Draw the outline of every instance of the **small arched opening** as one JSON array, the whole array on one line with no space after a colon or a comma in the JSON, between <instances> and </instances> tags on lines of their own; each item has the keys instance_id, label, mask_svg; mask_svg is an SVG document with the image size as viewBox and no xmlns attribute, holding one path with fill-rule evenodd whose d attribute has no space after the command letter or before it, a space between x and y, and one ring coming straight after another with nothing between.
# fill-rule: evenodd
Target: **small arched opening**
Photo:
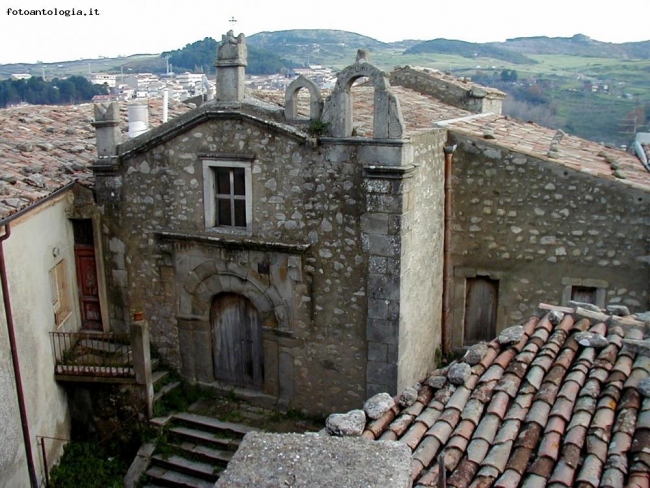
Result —
<instances>
[{"instance_id":1,"label":"small arched opening","mask_svg":"<svg viewBox=\"0 0 650 488\"><path fill-rule=\"evenodd\" d=\"M323 105L322 97L318 86L312 81L300 74L287 88L285 94L285 118L289 121L311 121L320 119ZM309 113L307 117L300 115Z\"/></svg>"}]
</instances>

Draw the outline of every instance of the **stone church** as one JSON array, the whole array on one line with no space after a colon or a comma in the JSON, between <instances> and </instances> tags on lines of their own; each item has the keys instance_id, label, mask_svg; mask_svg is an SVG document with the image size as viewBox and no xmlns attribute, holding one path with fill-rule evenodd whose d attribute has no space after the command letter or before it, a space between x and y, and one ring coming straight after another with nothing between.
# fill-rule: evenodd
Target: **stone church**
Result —
<instances>
[{"instance_id":1,"label":"stone church","mask_svg":"<svg viewBox=\"0 0 650 488\"><path fill-rule=\"evenodd\" d=\"M120 144L117 104L95 107L98 157L93 167L99 213L110 326L113 331L128 330L131 310L145 311L155 349L189 381L238 389L282 406L321 412L348 410L376 392L394 393L424 377L435 365L437 351L455 349L496 336L499 331L528 317L540 301L559 303L577 299L598 305L619 304L634 310L648 309L650 217L650 175L635 157L553 130L501 116L503 93L431 70L405 67L388 74L373 66L365 52L339 74L336 86L326 98L311 80L300 77L289 86L282 100L249 96L245 91L246 37L229 32L217 49L217 97L145 133Z\"/></svg>"}]
</instances>

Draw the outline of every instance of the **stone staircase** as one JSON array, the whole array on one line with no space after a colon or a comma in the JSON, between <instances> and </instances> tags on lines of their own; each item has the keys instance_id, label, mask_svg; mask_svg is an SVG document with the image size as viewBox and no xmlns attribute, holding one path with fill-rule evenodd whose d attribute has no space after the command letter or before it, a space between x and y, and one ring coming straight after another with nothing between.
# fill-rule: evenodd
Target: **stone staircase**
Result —
<instances>
[{"instance_id":1,"label":"stone staircase","mask_svg":"<svg viewBox=\"0 0 650 488\"><path fill-rule=\"evenodd\" d=\"M141 481L141 486L150 487L212 488L237 449L241 440L246 433L258 429L235 423L225 422L212 418L190 413L178 413L162 419L152 419L152 423L157 426L163 426L164 433L155 449L149 458L149 464Z\"/></svg>"}]
</instances>

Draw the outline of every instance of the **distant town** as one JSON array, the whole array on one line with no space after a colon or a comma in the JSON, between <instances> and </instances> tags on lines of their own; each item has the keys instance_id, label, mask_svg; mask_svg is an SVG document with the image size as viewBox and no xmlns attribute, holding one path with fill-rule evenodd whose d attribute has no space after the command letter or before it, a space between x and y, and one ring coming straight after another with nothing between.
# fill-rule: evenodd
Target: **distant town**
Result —
<instances>
[{"instance_id":1,"label":"distant town","mask_svg":"<svg viewBox=\"0 0 650 488\"><path fill-rule=\"evenodd\" d=\"M169 68L165 74L145 73L114 74L104 73L90 73L84 76L92 84L105 86L108 90L108 94L94 96L92 102L98 102L142 100L146 99L163 97L166 89L170 99L182 102L198 96L209 98L216 92L215 81L203 73L191 73L187 71L180 73L175 73ZM332 89L336 80L336 75L333 69L317 65L313 65L306 68L297 68L289 70L285 73L266 75L246 75L246 87L251 90L284 91L295 77L302 75L312 80L322 89ZM24 73L11 74L11 80L24 80L31 79L32 75Z\"/></svg>"}]
</instances>

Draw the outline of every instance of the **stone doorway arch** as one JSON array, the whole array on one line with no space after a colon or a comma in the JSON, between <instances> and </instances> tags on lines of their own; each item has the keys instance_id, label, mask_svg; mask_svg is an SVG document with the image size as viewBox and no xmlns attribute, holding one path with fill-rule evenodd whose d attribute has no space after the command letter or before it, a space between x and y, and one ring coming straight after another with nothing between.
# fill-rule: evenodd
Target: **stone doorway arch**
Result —
<instances>
[{"instance_id":1,"label":"stone doorway arch","mask_svg":"<svg viewBox=\"0 0 650 488\"><path fill-rule=\"evenodd\" d=\"M276 288L245 267L237 263L211 259L205 259L189 271L185 271L179 298L177 319L182 376L190 382L210 383L217 382L223 387L235 386L258 390L271 397L279 398L283 384L286 391L291 391L292 375L279 376L280 352L279 338L290 333L290 310ZM254 363L242 377L232 373L236 368L225 368L220 355L218 346L214 341L221 341L220 332L223 324L219 322L219 307L232 308L222 320L229 322L237 322L236 316L244 317L243 321L251 320L256 323L254 335L255 346L249 346ZM221 302L223 296L238 297L229 303ZM246 319L246 314L251 314L255 309L256 319ZM237 307L249 309L243 313ZM249 353L242 351L244 357Z\"/></svg>"}]
</instances>

